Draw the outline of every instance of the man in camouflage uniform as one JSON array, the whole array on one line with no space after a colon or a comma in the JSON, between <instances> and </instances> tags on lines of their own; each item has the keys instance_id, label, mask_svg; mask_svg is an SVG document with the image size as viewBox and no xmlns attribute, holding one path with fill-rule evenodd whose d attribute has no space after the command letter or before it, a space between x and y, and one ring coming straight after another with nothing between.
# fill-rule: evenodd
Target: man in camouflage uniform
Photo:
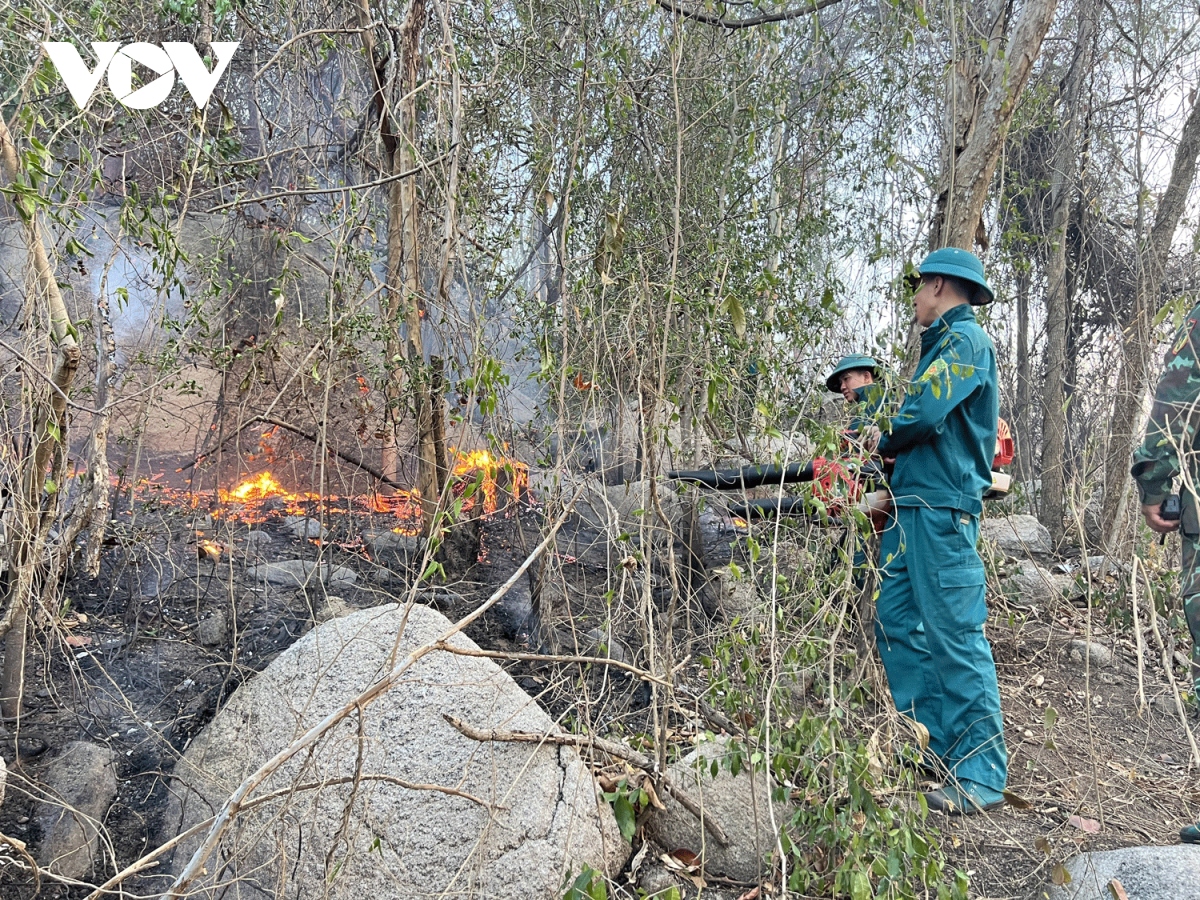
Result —
<instances>
[{"instance_id":1,"label":"man in camouflage uniform","mask_svg":"<svg viewBox=\"0 0 1200 900\"><path fill-rule=\"evenodd\" d=\"M1196 438L1200 425L1200 363L1197 358L1200 345L1200 305L1192 309L1165 358L1163 375L1157 387L1143 442L1134 452L1131 472L1140 492L1142 514L1151 530L1163 534L1179 529L1181 533L1182 559L1181 575L1183 608L1192 640L1190 671L1194 700L1200 693L1200 504L1196 493L1200 488L1200 449ZM1164 519L1161 514L1161 504L1172 491L1174 479L1185 473L1180 489L1181 513L1179 521ZM1181 840L1200 844L1200 827L1193 825L1181 831Z\"/></svg>"}]
</instances>

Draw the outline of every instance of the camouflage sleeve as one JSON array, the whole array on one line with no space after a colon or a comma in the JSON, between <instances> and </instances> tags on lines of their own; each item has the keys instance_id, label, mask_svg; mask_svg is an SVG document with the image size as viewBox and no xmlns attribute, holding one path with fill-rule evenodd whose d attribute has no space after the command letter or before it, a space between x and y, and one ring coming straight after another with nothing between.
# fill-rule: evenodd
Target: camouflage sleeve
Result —
<instances>
[{"instance_id":1,"label":"camouflage sleeve","mask_svg":"<svg viewBox=\"0 0 1200 900\"><path fill-rule=\"evenodd\" d=\"M1200 397L1200 365L1197 361L1197 349L1200 345L1200 307L1192 311L1165 357L1163 375L1156 389L1153 404L1142 443L1134 452L1131 473L1138 484L1142 505L1159 504L1171 491L1172 480L1180 473L1179 453L1190 449L1200 423L1197 408Z\"/></svg>"}]
</instances>

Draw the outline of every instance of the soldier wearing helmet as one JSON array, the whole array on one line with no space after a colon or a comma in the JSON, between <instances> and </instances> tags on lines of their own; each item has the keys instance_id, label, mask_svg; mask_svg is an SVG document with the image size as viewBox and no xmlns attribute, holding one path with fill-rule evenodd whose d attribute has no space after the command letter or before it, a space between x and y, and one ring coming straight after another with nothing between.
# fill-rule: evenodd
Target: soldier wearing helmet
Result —
<instances>
[{"instance_id":1,"label":"soldier wearing helmet","mask_svg":"<svg viewBox=\"0 0 1200 900\"><path fill-rule=\"evenodd\" d=\"M825 383L830 392L843 395L847 403L854 407L856 414L851 424L851 431L861 432L874 424L874 419L885 404L885 389L882 381L883 369L874 358L865 354L852 354L841 358L826 379Z\"/></svg>"},{"instance_id":2,"label":"soldier wearing helmet","mask_svg":"<svg viewBox=\"0 0 1200 900\"><path fill-rule=\"evenodd\" d=\"M997 368L994 346L976 320L973 308L995 299L978 258L966 250L947 248L928 254L912 281L916 319L924 329L919 363L899 410L883 423L876 448L883 457L896 459L890 483L895 515L881 536L881 582L876 611L877 642L897 709L921 722L930 734L929 763L949 775L941 787L926 794L930 809L967 814L1001 806L1006 785L1007 761L995 665L983 628L986 619L985 570L976 550L983 493L991 487L991 463L996 449L999 405Z\"/></svg>"}]
</instances>

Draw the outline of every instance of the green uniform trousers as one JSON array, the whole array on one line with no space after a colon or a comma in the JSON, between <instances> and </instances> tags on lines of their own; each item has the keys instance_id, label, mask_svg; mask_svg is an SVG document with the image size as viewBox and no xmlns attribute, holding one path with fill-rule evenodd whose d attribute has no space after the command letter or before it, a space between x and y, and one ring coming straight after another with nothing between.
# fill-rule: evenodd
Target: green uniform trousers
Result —
<instances>
[{"instance_id":1,"label":"green uniform trousers","mask_svg":"<svg viewBox=\"0 0 1200 900\"><path fill-rule=\"evenodd\" d=\"M1197 525L1193 516L1185 516L1181 526L1182 563L1181 568L1182 601L1185 618L1192 638L1191 663L1191 674L1192 688L1195 693L1200 694L1200 529Z\"/></svg>"},{"instance_id":2,"label":"green uniform trousers","mask_svg":"<svg viewBox=\"0 0 1200 900\"><path fill-rule=\"evenodd\" d=\"M980 522L975 515L949 508L899 507L881 537L880 555L881 584L876 613L877 643L897 709L924 725L930 734L930 751L938 756L955 778L999 791L1006 787L1007 760L995 665L983 628L986 619L985 570L976 550Z\"/></svg>"}]
</instances>

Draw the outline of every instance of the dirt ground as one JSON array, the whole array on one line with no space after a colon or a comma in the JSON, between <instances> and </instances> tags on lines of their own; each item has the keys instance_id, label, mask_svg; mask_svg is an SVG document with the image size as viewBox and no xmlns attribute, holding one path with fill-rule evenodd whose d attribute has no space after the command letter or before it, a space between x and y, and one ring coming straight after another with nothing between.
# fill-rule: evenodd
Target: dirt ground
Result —
<instances>
[{"instance_id":1,"label":"dirt ground","mask_svg":"<svg viewBox=\"0 0 1200 900\"><path fill-rule=\"evenodd\" d=\"M1067 653L1070 641L1088 637L1088 611L1065 602L1045 621L1008 623L1006 615L994 615L990 629L998 670L1009 754L1009 789L1031 805L962 819L946 819L941 829L946 839L943 846L956 865L971 873L972 896L994 900L1041 897L1055 866L1079 852L1149 844L1177 844L1179 829L1196 821L1200 813L1200 782L1185 726L1177 710L1175 696L1153 644L1148 648L1143 677L1145 706L1140 705L1137 652L1132 642L1098 623L1102 613L1093 609L1091 640L1116 651L1111 667L1087 666ZM1193 734L1200 733L1200 720L1192 706L1186 720Z\"/></svg>"},{"instance_id":2,"label":"dirt ground","mask_svg":"<svg viewBox=\"0 0 1200 900\"><path fill-rule=\"evenodd\" d=\"M247 552L248 524L206 522L196 513L167 504L142 510L108 554L100 580L76 579L66 589L70 604L29 667L26 711L18 733L4 741L3 754L11 769L0 831L37 847L36 785L56 747L78 738L111 747L117 753L119 794L107 818L106 872L127 864L156 844L171 768L192 737L234 689L310 628L333 591L316 584L307 590L268 588L246 579L229 560ZM1104 624L1102 613L1065 600L1042 612L995 607L989 629L998 666L1010 759L1010 789L1024 805L964 819L935 816L951 864L970 873L973 898L1039 898L1058 864L1079 851L1176 842L1178 829L1200 816L1198 769L1155 647L1145 655L1144 707L1140 706L1135 647ZM590 676L581 701L578 681L543 664L506 663L515 680L566 727L647 732L648 691L634 678L606 673ZM474 607L513 571L537 537L539 514L529 510L485 523L480 562L422 598L455 619ZM324 550L359 574L356 584L337 589L338 601L355 608L393 601L413 574L400 564L381 572L378 560L368 560L358 536L371 517L335 523ZM502 650L544 650L531 641L529 588L525 585L468 633L479 645ZM610 578L604 559L583 552L562 558L564 576L582 590ZM314 546L289 534L278 515L255 527L269 535L269 559L316 553ZM1115 652L1111 666L1088 666L1068 654L1069 642L1087 636ZM757 887L711 879L703 891L679 881L682 895L734 900ZM34 896L30 879L11 866L0 866L0 894L13 900ZM198 556L197 524L226 544L220 562ZM575 633L584 636L604 618L585 603L577 610ZM44 883L39 898L83 897L86 890ZM209 638L201 624L219 614L225 619L224 637ZM636 897L628 882L618 882L611 895ZM644 863L653 867L660 847ZM588 534L572 536L586 547Z\"/></svg>"}]
</instances>

